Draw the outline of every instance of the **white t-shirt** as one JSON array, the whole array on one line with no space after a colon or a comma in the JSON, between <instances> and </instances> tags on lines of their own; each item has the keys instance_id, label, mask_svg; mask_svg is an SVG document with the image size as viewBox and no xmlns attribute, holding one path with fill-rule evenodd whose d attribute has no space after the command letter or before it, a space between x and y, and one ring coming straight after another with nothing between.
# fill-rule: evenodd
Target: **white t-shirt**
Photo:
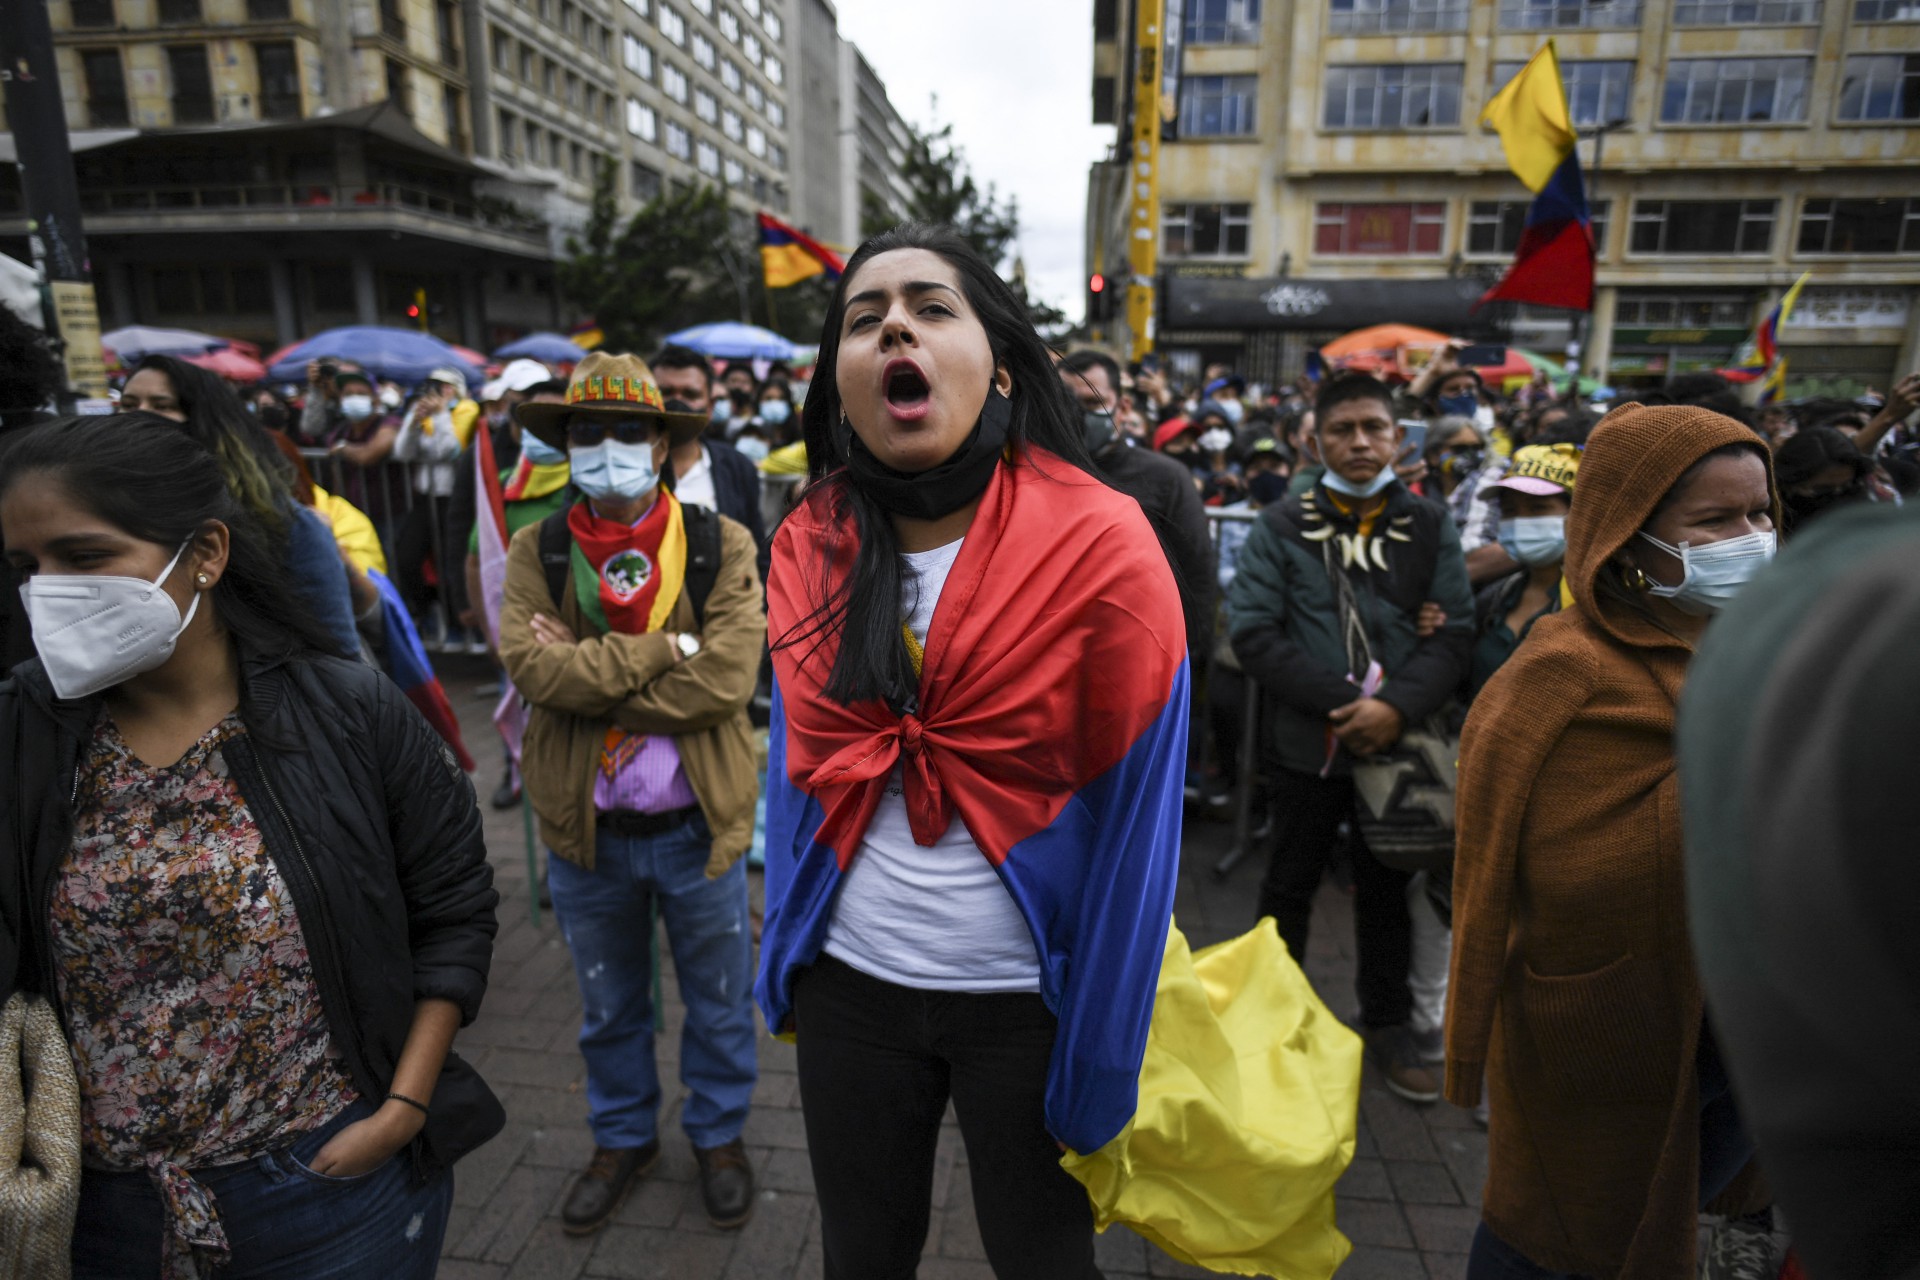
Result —
<instances>
[{"instance_id":1,"label":"white t-shirt","mask_svg":"<svg viewBox=\"0 0 1920 1280\"><path fill-rule=\"evenodd\" d=\"M674 495L682 504L702 506L717 511L717 501L710 452L703 444L700 459L685 474L677 477L674 484Z\"/></svg>"},{"instance_id":2,"label":"white t-shirt","mask_svg":"<svg viewBox=\"0 0 1920 1280\"><path fill-rule=\"evenodd\" d=\"M826 953L874 977L910 988L974 992L1036 992L1040 990L1038 958L1032 934L1008 891L957 815L932 848L915 843L903 794L901 769L896 766L835 902L824 946ZM945 582L965 539L930 551L907 554L903 598L909 628L922 644Z\"/></svg>"}]
</instances>

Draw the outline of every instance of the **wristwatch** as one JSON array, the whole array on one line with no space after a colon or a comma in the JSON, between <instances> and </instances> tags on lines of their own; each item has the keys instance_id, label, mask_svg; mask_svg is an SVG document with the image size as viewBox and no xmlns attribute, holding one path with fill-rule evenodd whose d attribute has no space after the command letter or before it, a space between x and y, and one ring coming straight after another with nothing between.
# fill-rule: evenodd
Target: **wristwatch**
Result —
<instances>
[{"instance_id":1,"label":"wristwatch","mask_svg":"<svg viewBox=\"0 0 1920 1280\"><path fill-rule=\"evenodd\" d=\"M689 633L678 633L675 638L675 643L682 658L688 660L700 651L701 643L698 637Z\"/></svg>"}]
</instances>

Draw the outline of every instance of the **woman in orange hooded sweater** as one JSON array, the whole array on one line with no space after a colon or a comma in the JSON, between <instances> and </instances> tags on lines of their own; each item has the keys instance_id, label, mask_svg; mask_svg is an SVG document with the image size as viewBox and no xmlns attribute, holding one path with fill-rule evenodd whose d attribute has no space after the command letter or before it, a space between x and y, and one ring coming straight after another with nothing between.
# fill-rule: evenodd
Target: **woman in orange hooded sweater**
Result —
<instances>
[{"instance_id":1,"label":"woman in orange hooded sweater","mask_svg":"<svg viewBox=\"0 0 1920 1280\"><path fill-rule=\"evenodd\" d=\"M1672 736L1676 703L1695 644L1714 612L1773 554L1779 505L1765 445L1741 423L1699 408L1631 406L1610 414L1591 435L1567 525L1566 577L1574 605L1540 622L1476 700L1461 746L1447 1096L1462 1107L1478 1102L1484 1077L1491 1101L1489 1171L1470 1279L1572 1275L1660 1280L1694 1275L1696 1215L1704 1204L1738 1214L1767 1204L1705 1017L1686 926L1680 817Z\"/></svg>"}]
</instances>

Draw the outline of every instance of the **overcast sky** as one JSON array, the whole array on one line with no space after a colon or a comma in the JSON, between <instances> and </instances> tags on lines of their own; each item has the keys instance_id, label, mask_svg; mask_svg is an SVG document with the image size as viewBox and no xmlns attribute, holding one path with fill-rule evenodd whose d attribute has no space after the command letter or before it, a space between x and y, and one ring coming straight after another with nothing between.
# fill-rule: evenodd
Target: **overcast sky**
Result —
<instances>
[{"instance_id":1,"label":"overcast sky","mask_svg":"<svg viewBox=\"0 0 1920 1280\"><path fill-rule=\"evenodd\" d=\"M1106 155L1115 130L1091 124L1092 0L835 0L841 35L857 44L886 86L890 100L907 120L924 127L934 121L934 95L940 122L951 122L975 179L1018 197L1021 227L1020 247L1033 293L1078 319L1084 310L1083 231L1087 166Z\"/></svg>"}]
</instances>

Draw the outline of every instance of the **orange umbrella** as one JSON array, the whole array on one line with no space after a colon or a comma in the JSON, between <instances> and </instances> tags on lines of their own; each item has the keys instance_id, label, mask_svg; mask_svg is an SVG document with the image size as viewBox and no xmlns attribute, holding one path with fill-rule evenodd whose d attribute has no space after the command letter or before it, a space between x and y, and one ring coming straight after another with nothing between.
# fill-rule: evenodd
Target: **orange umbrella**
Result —
<instances>
[{"instance_id":1,"label":"orange umbrella","mask_svg":"<svg viewBox=\"0 0 1920 1280\"><path fill-rule=\"evenodd\" d=\"M1410 325L1396 324L1381 324L1349 332L1322 346L1321 353L1327 360L1337 362L1360 356L1386 357L1389 361L1396 351L1403 346L1440 348L1453 340L1447 335Z\"/></svg>"}]
</instances>

